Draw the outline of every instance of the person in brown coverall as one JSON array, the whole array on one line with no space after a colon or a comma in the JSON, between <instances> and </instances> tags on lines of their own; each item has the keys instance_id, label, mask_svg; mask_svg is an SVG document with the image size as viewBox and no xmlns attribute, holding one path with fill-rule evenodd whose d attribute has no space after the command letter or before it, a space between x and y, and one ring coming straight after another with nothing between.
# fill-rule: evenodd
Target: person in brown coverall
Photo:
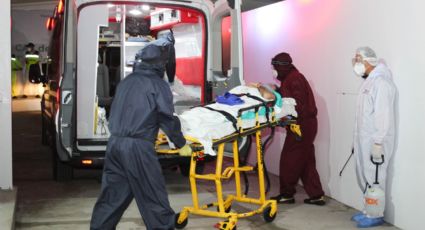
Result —
<instances>
[{"instance_id":1,"label":"person in brown coverall","mask_svg":"<svg viewBox=\"0 0 425 230\"><path fill-rule=\"evenodd\" d=\"M313 93L307 80L292 63L292 59L288 53L280 53L273 58L271 63L274 69L273 74L281 83L279 91L283 97L290 97L296 99L296 110L298 114L297 122L300 126L302 134L301 140L296 140L296 135L288 130L284 145L282 150L280 164L280 194L270 198L278 201L278 203L295 203L294 195L300 178L309 197L303 203L319 205L325 205L324 194L316 167L314 141L317 131L318 126L317 119L317 110Z\"/></svg>"}]
</instances>

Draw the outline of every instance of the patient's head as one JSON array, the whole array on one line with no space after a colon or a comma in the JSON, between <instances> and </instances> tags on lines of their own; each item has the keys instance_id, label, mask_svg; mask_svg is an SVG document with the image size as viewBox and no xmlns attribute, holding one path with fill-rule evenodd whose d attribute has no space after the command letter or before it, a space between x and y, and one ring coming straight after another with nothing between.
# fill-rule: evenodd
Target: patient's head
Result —
<instances>
[{"instance_id":1,"label":"patient's head","mask_svg":"<svg viewBox=\"0 0 425 230\"><path fill-rule=\"evenodd\" d=\"M268 85L270 84L252 83L247 84L248 87L257 88L264 99L270 100L274 100L276 99L274 93L275 92L277 91L277 86L273 84Z\"/></svg>"},{"instance_id":2,"label":"patient's head","mask_svg":"<svg viewBox=\"0 0 425 230\"><path fill-rule=\"evenodd\" d=\"M275 100L275 96L273 92L269 89L271 88L266 87L262 85L263 86L259 86L258 89L262 97L268 100Z\"/></svg>"}]
</instances>

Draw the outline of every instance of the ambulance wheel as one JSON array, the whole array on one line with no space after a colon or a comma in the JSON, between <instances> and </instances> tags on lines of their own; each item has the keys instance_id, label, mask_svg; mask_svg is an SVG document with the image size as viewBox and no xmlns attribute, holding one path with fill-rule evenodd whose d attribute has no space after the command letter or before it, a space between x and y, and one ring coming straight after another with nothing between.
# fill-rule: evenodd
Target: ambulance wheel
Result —
<instances>
[{"instance_id":1,"label":"ambulance wheel","mask_svg":"<svg viewBox=\"0 0 425 230\"><path fill-rule=\"evenodd\" d=\"M175 228L180 229L181 229L185 228L188 223L188 218L185 219L182 223L178 223L178 219L180 215L180 213L177 213L175 216Z\"/></svg>"},{"instance_id":2,"label":"ambulance wheel","mask_svg":"<svg viewBox=\"0 0 425 230\"><path fill-rule=\"evenodd\" d=\"M237 226L234 226L234 227L229 230L237 230Z\"/></svg>"},{"instance_id":3,"label":"ambulance wheel","mask_svg":"<svg viewBox=\"0 0 425 230\"><path fill-rule=\"evenodd\" d=\"M53 179L56 181L60 182L69 181L73 179L73 175L74 171L73 167L61 161L58 155L56 147L56 142L54 138L52 136L51 143L52 159Z\"/></svg>"},{"instance_id":4,"label":"ambulance wheel","mask_svg":"<svg viewBox=\"0 0 425 230\"><path fill-rule=\"evenodd\" d=\"M227 220L223 222L221 222L219 223L214 226L216 228L226 230L237 230L237 226L236 225L232 227L228 226L229 221Z\"/></svg>"},{"instance_id":5,"label":"ambulance wheel","mask_svg":"<svg viewBox=\"0 0 425 230\"><path fill-rule=\"evenodd\" d=\"M269 223L274 221L275 217L276 219L277 212L272 216L270 216L271 208L272 207L267 207L263 212L263 217L265 221L265 222Z\"/></svg>"},{"instance_id":6,"label":"ambulance wheel","mask_svg":"<svg viewBox=\"0 0 425 230\"><path fill-rule=\"evenodd\" d=\"M41 115L41 124L42 122L41 133L42 145L47 146L48 146L49 142L48 143L47 127L46 127L47 125L44 118L43 119L43 115Z\"/></svg>"}]
</instances>

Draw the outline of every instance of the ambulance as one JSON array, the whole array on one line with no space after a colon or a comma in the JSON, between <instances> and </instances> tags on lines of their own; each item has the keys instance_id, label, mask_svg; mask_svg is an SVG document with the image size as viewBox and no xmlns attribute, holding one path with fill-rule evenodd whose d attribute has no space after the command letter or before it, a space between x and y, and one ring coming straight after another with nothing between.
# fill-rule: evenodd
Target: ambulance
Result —
<instances>
[{"instance_id":1,"label":"ambulance","mask_svg":"<svg viewBox=\"0 0 425 230\"><path fill-rule=\"evenodd\" d=\"M46 27L51 33L48 73L48 81L41 102L43 144L51 144L54 159L53 168L55 180L68 180L72 178L74 168L102 168L107 142L110 134L107 127L109 110L117 85L131 72L135 54L149 42L164 33L171 31L175 36L176 68L174 80L170 85L174 98L175 109L177 113L196 105L201 105L212 101L215 96L243 83L242 12L281 1L279 0L120 0L59 0L53 14L46 22ZM189 158L185 157L159 155L160 163L179 165L182 174L188 174ZM164 80L172 81L164 74Z\"/></svg>"}]
</instances>

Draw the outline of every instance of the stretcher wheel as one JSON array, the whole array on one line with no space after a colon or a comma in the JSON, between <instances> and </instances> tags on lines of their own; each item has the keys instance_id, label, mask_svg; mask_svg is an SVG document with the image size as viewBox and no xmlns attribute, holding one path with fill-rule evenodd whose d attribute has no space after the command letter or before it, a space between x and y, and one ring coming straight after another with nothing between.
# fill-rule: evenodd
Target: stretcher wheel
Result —
<instances>
[{"instance_id":1,"label":"stretcher wheel","mask_svg":"<svg viewBox=\"0 0 425 230\"><path fill-rule=\"evenodd\" d=\"M178 223L178 218L179 220L180 213L177 213L175 216L175 228L180 229L181 229L185 228L188 223L188 218L185 219L182 223Z\"/></svg>"},{"instance_id":2,"label":"stretcher wheel","mask_svg":"<svg viewBox=\"0 0 425 230\"><path fill-rule=\"evenodd\" d=\"M228 221L224 221L216 224L214 227L220 230L237 230L237 226L236 225L232 227L228 225L229 221L227 220Z\"/></svg>"},{"instance_id":3,"label":"stretcher wheel","mask_svg":"<svg viewBox=\"0 0 425 230\"><path fill-rule=\"evenodd\" d=\"M226 228L226 230L237 230L237 226L233 226L233 227Z\"/></svg>"},{"instance_id":4,"label":"stretcher wheel","mask_svg":"<svg viewBox=\"0 0 425 230\"><path fill-rule=\"evenodd\" d=\"M271 208L272 207L267 207L263 212L263 217L265 221L265 222L269 223L274 221L275 217L276 219L277 212L272 216L270 216Z\"/></svg>"}]
</instances>

